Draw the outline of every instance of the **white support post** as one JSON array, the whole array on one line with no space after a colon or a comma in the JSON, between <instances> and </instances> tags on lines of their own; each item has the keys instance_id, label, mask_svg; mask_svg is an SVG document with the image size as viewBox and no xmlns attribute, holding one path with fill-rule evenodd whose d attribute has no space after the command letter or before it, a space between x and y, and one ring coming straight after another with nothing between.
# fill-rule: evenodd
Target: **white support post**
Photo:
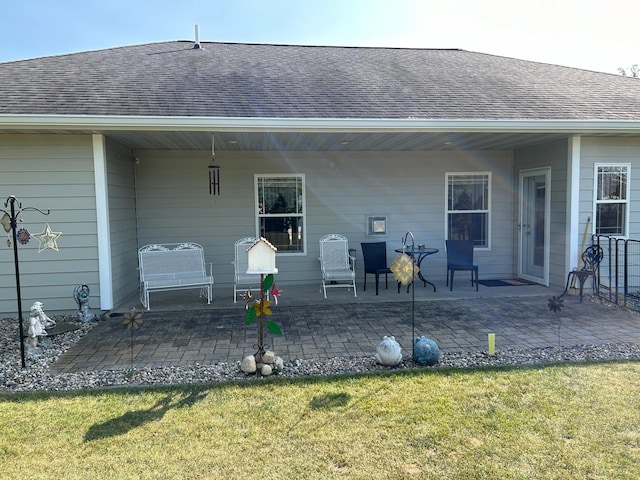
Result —
<instances>
[{"instance_id":1,"label":"white support post","mask_svg":"<svg viewBox=\"0 0 640 480\"><path fill-rule=\"evenodd\" d=\"M564 272L570 271L577 266L577 262L579 247L579 210L581 147L581 136L575 136L568 139L567 178L566 191L567 189L566 226L565 266Z\"/></svg>"},{"instance_id":2,"label":"white support post","mask_svg":"<svg viewBox=\"0 0 640 480\"><path fill-rule=\"evenodd\" d=\"M107 176L106 149L104 136L100 134L92 134L93 148L94 177L95 185L96 207L97 242L98 246L98 262L100 290L100 310L111 310L113 306L112 274L111 263L110 235L108 189Z\"/></svg>"}]
</instances>

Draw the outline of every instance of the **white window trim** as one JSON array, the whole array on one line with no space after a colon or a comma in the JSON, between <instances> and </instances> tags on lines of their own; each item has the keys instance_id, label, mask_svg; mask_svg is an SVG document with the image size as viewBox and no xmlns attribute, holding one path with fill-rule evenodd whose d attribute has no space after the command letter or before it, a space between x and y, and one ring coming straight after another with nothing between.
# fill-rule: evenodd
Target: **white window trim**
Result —
<instances>
[{"instance_id":1,"label":"white window trim","mask_svg":"<svg viewBox=\"0 0 640 480\"><path fill-rule=\"evenodd\" d=\"M625 203L626 205L624 233L623 235L609 235L615 238L627 239L629 234L630 210L631 201L630 197L631 191L631 163L611 162L598 162L594 164L593 177L593 194L592 219L591 233L596 235L596 223L597 219L596 215L597 209L597 205L601 203ZM623 201L619 200L603 201L598 201L598 171L599 167L626 167L626 173L627 177L626 186L626 199Z\"/></svg>"},{"instance_id":2,"label":"white window trim","mask_svg":"<svg viewBox=\"0 0 640 480\"><path fill-rule=\"evenodd\" d=\"M449 184L449 176L480 175L486 175L488 178L488 196L487 201L488 207L487 211L483 210L467 211L470 213L487 213L487 245L483 247L474 247L474 250L491 250L492 224L492 171L464 171L460 172L445 172L445 179L444 218L444 234L445 245L448 238L448 217L450 212L448 208Z\"/></svg>"},{"instance_id":3,"label":"white window trim","mask_svg":"<svg viewBox=\"0 0 640 480\"><path fill-rule=\"evenodd\" d=\"M259 196L258 189L258 178L280 178L285 177L296 178L300 178L302 182L302 212L301 217L303 220L302 251L297 252L285 251L278 251L275 255L282 256L307 256L307 236L306 193L306 181L305 174L301 173L258 173L254 175L254 209L257 205ZM255 226L256 238L260 237L260 217L257 207L254 214L255 216Z\"/></svg>"}]
</instances>

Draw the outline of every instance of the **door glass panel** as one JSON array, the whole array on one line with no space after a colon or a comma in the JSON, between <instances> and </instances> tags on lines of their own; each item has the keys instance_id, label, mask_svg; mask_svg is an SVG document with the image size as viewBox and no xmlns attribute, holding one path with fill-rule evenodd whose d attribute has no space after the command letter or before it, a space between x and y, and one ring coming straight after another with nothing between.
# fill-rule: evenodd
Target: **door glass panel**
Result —
<instances>
[{"instance_id":1,"label":"door glass panel","mask_svg":"<svg viewBox=\"0 0 640 480\"><path fill-rule=\"evenodd\" d=\"M545 242L547 234L545 230L546 220L546 175L524 176L523 183L523 201L521 230L522 246L522 273L532 277L543 278L545 263Z\"/></svg>"}]
</instances>

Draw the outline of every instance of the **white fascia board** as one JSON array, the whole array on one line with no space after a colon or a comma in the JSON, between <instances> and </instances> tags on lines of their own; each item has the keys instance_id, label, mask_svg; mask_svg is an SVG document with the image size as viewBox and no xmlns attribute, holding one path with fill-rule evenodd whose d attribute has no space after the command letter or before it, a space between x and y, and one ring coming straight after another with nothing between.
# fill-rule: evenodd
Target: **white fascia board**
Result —
<instances>
[{"instance_id":1,"label":"white fascia board","mask_svg":"<svg viewBox=\"0 0 640 480\"><path fill-rule=\"evenodd\" d=\"M113 130L188 131L239 131L354 132L390 132L395 131L412 132L472 132L555 133L559 132L574 133L640 133L640 121L624 120L510 120L476 119L446 119L442 120L414 119L301 118L187 117L128 116L18 115L0 115L0 129L53 129L80 130L93 132Z\"/></svg>"}]
</instances>

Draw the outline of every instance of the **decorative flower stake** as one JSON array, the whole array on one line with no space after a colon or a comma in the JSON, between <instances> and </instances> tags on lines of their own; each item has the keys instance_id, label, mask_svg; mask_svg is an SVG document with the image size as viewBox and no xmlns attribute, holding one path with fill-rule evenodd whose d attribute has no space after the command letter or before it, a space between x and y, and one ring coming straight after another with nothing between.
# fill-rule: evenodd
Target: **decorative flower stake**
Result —
<instances>
[{"instance_id":1,"label":"decorative flower stake","mask_svg":"<svg viewBox=\"0 0 640 480\"><path fill-rule=\"evenodd\" d=\"M143 312L136 312L135 307L132 307L130 311L124 314L123 323L127 328L131 330L133 329L137 329L144 323L142 319Z\"/></svg>"},{"instance_id":2,"label":"decorative flower stake","mask_svg":"<svg viewBox=\"0 0 640 480\"><path fill-rule=\"evenodd\" d=\"M561 324L561 317L557 314L561 312L563 305L563 300L559 297L554 296L548 299L548 306L549 310L555 313L558 320L558 330L557 334L558 338L558 346L561 346L560 336Z\"/></svg>"},{"instance_id":3,"label":"decorative flower stake","mask_svg":"<svg viewBox=\"0 0 640 480\"><path fill-rule=\"evenodd\" d=\"M548 300L548 306L549 310L555 313L560 313L563 307L563 300L558 297L554 296Z\"/></svg>"},{"instance_id":4,"label":"decorative flower stake","mask_svg":"<svg viewBox=\"0 0 640 480\"><path fill-rule=\"evenodd\" d=\"M414 262L412 258L408 255L403 253L398 257L394 259L390 268L396 280L405 286L413 282L417 277L419 270L418 266Z\"/></svg>"},{"instance_id":5,"label":"decorative flower stake","mask_svg":"<svg viewBox=\"0 0 640 480\"><path fill-rule=\"evenodd\" d=\"M131 371L133 371L133 363L134 355L133 350L134 330L139 328L143 323L143 312L137 312L135 307L132 307L130 311L124 314L123 320L123 324L127 326L127 329L131 331L131 339L130 343L131 355Z\"/></svg>"},{"instance_id":6,"label":"decorative flower stake","mask_svg":"<svg viewBox=\"0 0 640 480\"><path fill-rule=\"evenodd\" d=\"M263 279L261 283L261 293L259 299L254 299L250 290L245 294L246 302L245 306L246 310L245 321L246 325L251 325L257 319L259 320L257 352L256 355L261 357L265 353L266 347L263 342L264 332L264 325L270 333L277 335L283 334L281 328L277 323L269 319L265 320L264 315L269 316L273 314L271 308L272 301L265 299L265 293L270 292L274 297L275 304L277 304L277 298L280 292L273 284L274 280L274 275L270 274L265 277L261 276Z\"/></svg>"}]
</instances>

